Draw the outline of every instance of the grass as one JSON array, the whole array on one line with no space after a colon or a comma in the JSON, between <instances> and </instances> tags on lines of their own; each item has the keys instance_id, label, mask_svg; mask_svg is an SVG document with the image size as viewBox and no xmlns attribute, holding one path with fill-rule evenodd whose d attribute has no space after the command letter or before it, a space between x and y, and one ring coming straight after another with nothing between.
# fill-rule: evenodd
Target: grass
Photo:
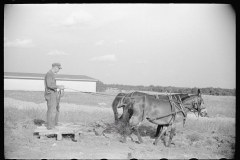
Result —
<instances>
[{"instance_id":1,"label":"grass","mask_svg":"<svg viewBox=\"0 0 240 160\"><path fill-rule=\"evenodd\" d=\"M187 135L186 134L186 138L190 140L192 142L198 141L203 139L203 137L198 133L192 133Z\"/></svg>"},{"instance_id":2,"label":"grass","mask_svg":"<svg viewBox=\"0 0 240 160\"><path fill-rule=\"evenodd\" d=\"M208 132L217 132L223 134L228 134L235 133L235 123L232 123L232 119L227 119L227 117L231 118L235 118L236 108L235 101L236 97L230 96L217 96L203 95L203 98L210 117L218 117L220 118L210 118L205 121L201 120L197 121L188 118L186 121L186 125L183 129L195 130L201 133ZM95 106L99 106L98 102L99 103L105 103L107 108L111 108L111 104L115 97L113 96L94 96L92 95L73 92L66 92L64 96L61 99L61 103L66 103L78 105ZM60 110L60 114L59 121L72 122L76 123L77 121L84 122L88 122L105 117L108 117L108 119L113 121L113 114L109 115L108 113L99 112L95 112L89 113L77 110L78 111L71 111L70 105L65 106L70 109L65 111L64 112ZM43 92L39 91L4 91L4 99L6 97L28 102L41 103L46 102L43 96ZM23 117L26 115L30 118L37 118L45 120L46 118L46 111L42 110L37 110L33 109L25 110L24 113L22 111ZM17 117L21 116L21 114L18 114ZM10 113L14 115L14 112ZM220 117L225 117L224 119Z\"/></svg>"},{"instance_id":3,"label":"grass","mask_svg":"<svg viewBox=\"0 0 240 160\"><path fill-rule=\"evenodd\" d=\"M107 104L103 106L107 107L111 107L113 101L115 97L116 96L95 96L90 94L86 94L77 92L65 92L63 97L61 98L61 102L64 103L70 103L79 105L98 106L99 106L99 103L104 103ZM33 102L37 104L46 102L44 96L44 92L42 91L11 91L5 90L4 93L4 98L12 98L18 100L29 102Z\"/></svg>"},{"instance_id":4,"label":"grass","mask_svg":"<svg viewBox=\"0 0 240 160\"><path fill-rule=\"evenodd\" d=\"M235 123L232 119L226 118L213 118L203 119L199 118L199 120L198 120L187 118L186 123L184 129L181 125L180 129L181 128L185 130L192 130L196 131L200 133L217 133L227 135L234 135L235 133Z\"/></svg>"},{"instance_id":5,"label":"grass","mask_svg":"<svg viewBox=\"0 0 240 160\"><path fill-rule=\"evenodd\" d=\"M101 119L103 119L110 122L111 120L113 123L113 115L109 115L109 113L106 113L97 111L93 111L92 113L81 111L72 111L69 110L60 112L59 120L60 122L75 123L80 122L84 122L85 124L94 122L95 121ZM28 119L32 120L37 119L46 120L46 116L47 116L46 110L38 109L30 108L32 109L18 109L14 107L6 107L4 110L4 118L7 119L11 120L13 122L23 122L27 120Z\"/></svg>"},{"instance_id":6,"label":"grass","mask_svg":"<svg viewBox=\"0 0 240 160\"><path fill-rule=\"evenodd\" d=\"M236 97L232 96L221 96L203 95L203 98L205 103L205 107L207 108L209 116L212 117L226 117L235 118L236 116ZM100 106L101 104L99 103L103 103L107 105L103 105L104 107L108 107L110 108L115 97L116 96L96 96L88 94L85 94L77 92L65 92L64 96L61 99L61 103L69 103L79 105L96 106ZM12 98L18 100L29 102L33 102L37 104L46 102L44 98L44 92L42 91L6 91L5 89L4 94L4 98Z\"/></svg>"},{"instance_id":7,"label":"grass","mask_svg":"<svg viewBox=\"0 0 240 160\"><path fill-rule=\"evenodd\" d=\"M210 117L226 117L235 118L236 116L236 97L232 96L219 96L203 95L204 103L204 104L208 111L208 113Z\"/></svg>"}]
</instances>

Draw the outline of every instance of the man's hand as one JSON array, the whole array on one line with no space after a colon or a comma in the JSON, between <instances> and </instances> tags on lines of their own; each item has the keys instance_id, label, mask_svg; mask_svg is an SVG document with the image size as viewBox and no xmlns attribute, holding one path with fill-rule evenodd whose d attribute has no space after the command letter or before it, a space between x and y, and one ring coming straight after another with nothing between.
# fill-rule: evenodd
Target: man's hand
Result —
<instances>
[{"instance_id":1,"label":"man's hand","mask_svg":"<svg viewBox=\"0 0 240 160\"><path fill-rule=\"evenodd\" d=\"M58 89L63 90L65 89L65 86L61 85L60 86L59 84Z\"/></svg>"}]
</instances>

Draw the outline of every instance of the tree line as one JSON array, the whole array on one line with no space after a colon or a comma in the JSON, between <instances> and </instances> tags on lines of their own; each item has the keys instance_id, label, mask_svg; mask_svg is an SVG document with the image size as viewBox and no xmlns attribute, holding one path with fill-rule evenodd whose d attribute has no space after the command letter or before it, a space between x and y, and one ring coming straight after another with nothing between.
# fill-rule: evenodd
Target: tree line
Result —
<instances>
[{"instance_id":1,"label":"tree line","mask_svg":"<svg viewBox=\"0 0 240 160\"><path fill-rule=\"evenodd\" d=\"M235 96L236 94L236 89L226 89L209 87L205 88L199 88L193 87L195 88L181 87L177 87L169 86L165 87L161 86L152 86L154 85L146 86L140 85L134 86L130 85L114 84L104 84L103 82L99 81L97 83L97 92L103 92L107 90L109 88L117 88L118 90L131 91L129 90L145 91L164 92L179 93L183 93L196 94L198 89L200 89L202 94L208 95L227 96Z\"/></svg>"}]
</instances>

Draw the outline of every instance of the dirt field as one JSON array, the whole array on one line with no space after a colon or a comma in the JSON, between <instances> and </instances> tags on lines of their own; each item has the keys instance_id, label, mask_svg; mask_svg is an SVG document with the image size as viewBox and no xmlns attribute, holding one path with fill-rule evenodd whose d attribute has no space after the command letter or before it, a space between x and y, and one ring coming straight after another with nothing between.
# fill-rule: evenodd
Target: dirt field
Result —
<instances>
[{"instance_id":1,"label":"dirt field","mask_svg":"<svg viewBox=\"0 0 240 160\"><path fill-rule=\"evenodd\" d=\"M193 114L188 114L184 128L181 123L177 127L176 134L173 139L174 144L169 148L164 146L161 140L157 146L153 145L155 131L157 126L145 121L140 128L140 133L143 138L143 143L139 144L136 135L133 142L128 138L126 143L121 143L121 131L115 129L113 114L111 107L111 103L115 97L97 97L73 93L66 93L61 102L60 115L60 122L65 123L73 123L81 125L83 133L80 136L80 142L74 142L71 135L65 135L62 141L57 141L55 136L51 136L39 139L37 135L33 135L33 131L37 126L32 122L35 120L46 120L46 115L47 107L42 92L4 91L4 148L5 158L28 159L38 159L45 158L58 159L62 158L69 159L99 159L103 158L112 159L125 159L129 158L146 159L157 159L161 158L176 159L188 159L192 158L207 159L234 158L235 152L235 116L236 110L235 97L209 96L203 96L204 101L209 113L210 118L197 117Z\"/></svg>"}]
</instances>

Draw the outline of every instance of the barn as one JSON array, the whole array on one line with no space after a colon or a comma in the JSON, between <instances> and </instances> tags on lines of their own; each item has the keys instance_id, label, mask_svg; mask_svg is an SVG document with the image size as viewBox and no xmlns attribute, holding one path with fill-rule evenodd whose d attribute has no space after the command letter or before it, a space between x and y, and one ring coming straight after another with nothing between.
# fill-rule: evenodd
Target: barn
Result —
<instances>
[{"instance_id":1,"label":"barn","mask_svg":"<svg viewBox=\"0 0 240 160\"><path fill-rule=\"evenodd\" d=\"M37 73L26 73L8 72L4 72L4 90L14 90L35 91L44 91L44 80L45 74ZM62 85L75 90L65 89L65 91L70 92L75 92L79 91L88 92L96 92L96 84L98 80L84 75L74 75L56 74L55 77L56 77L57 85Z\"/></svg>"}]
</instances>

